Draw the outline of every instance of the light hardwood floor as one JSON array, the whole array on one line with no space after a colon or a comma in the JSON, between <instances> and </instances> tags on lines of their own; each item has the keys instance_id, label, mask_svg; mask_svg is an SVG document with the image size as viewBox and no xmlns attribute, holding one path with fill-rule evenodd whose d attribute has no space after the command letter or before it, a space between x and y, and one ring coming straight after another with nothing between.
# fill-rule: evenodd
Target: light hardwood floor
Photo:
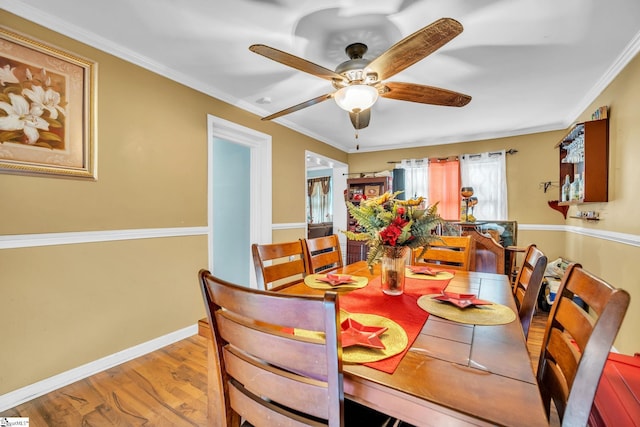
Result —
<instances>
[{"instance_id":1,"label":"light hardwood floor","mask_svg":"<svg viewBox=\"0 0 640 427\"><path fill-rule=\"evenodd\" d=\"M206 373L207 359L206 350L207 340L200 336L194 336L72 384L3 412L0 416L11 417L29 417L30 427L156 426L160 427L205 426L207 414ZM546 320L546 313L536 314L531 326L528 343L532 366L536 367ZM559 426L558 418L554 413L551 422L551 426Z\"/></svg>"},{"instance_id":2,"label":"light hardwood floor","mask_svg":"<svg viewBox=\"0 0 640 427\"><path fill-rule=\"evenodd\" d=\"M77 382L3 412L0 416L15 417L29 417L30 427L157 426L205 426L207 417L207 372L206 338L193 336L136 359L130 361Z\"/></svg>"}]
</instances>

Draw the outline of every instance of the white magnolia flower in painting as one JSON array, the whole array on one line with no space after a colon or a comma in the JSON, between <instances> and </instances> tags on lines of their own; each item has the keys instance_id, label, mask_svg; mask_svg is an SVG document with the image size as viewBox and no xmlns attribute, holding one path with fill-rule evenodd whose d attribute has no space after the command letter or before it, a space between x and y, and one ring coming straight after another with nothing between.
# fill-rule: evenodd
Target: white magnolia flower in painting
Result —
<instances>
[{"instance_id":1,"label":"white magnolia flower in painting","mask_svg":"<svg viewBox=\"0 0 640 427\"><path fill-rule=\"evenodd\" d=\"M39 134L38 129L49 130L49 125L45 120L40 117L43 111L39 106L35 105L30 108L29 104L25 98L13 93L9 93L11 104L4 102L0 102L0 108L6 112L8 116L0 117L0 130L22 130L26 136L29 144L34 144L39 138Z\"/></svg>"},{"instance_id":2,"label":"white magnolia flower in painting","mask_svg":"<svg viewBox=\"0 0 640 427\"><path fill-rule=\"evenodd\" d=\"M44 110L49 111L50 117L53 119L57 119L59 113L66 114L64 108L59 105L60 101L60 94L50 88L45 90L40 86L34 86L30 89L25 89L22 91L23 95L27 96L34 104Z\"/></svg>"},{"instance_id":3,"label":"white magnolia flower in painting","mask_svg":"<svg viewBox=\"0 0 640 427\"><path fill-rule=\"evenodd\" d=\"M19 83L19 81L15 75L14 74L15 67L11 68L9 64L6 64L4 67L0 68L0 85L5 86L5 83Z\"/></svg>"}]
</instances>

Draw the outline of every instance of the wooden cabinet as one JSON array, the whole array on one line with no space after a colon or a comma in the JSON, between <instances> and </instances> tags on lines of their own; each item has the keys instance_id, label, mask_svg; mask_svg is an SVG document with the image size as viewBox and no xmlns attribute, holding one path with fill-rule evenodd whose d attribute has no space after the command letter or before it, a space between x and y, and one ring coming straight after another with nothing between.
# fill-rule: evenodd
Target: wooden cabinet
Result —
<instances>
[{"instance_id":1,"label":"wooden cabinet","mask_svg":"<svg viewBox=\"0 0 640 427\"><path fill-rule=\"evenodd\" d=\"M559 205L567 205L591 202L608 202L608 176L609 154L609 127L608 118L605 119L588 121L583 123L576 124L569 133L556 147L559 148L560 176ZM577 175L582 181L580 196L563 198L563 186L568 175L570 183L574 183Z\"/></svg>"},{"instance_id":2,"label":"wooden cabinet","mask_svg":"<svg viewBox=\"0 0 640 427\"><path fill-rule=\"evenodd\" d=\"M372 178L353 178L347 180L347 191L346 198L352 203L359 204L363 196L368 198L380 195L388 191L392 190L392 177L374 177ZM346 262L349 264L362 260L366 260L368 249L366 242L347 240L347 247ZM347 213L347 226L349 231L358 232L356 221Z\"/></svg>"}]
</instances>

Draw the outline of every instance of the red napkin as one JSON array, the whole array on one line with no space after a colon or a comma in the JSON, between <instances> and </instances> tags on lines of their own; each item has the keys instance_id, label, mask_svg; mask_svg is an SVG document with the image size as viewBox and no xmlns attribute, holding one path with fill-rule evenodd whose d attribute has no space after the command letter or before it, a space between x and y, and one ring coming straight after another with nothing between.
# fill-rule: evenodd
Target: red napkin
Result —
<instances>
[{"instance_id":1,"label":"red napkin","mask_svg":"<svg viewBox=\"0 0 640 427\"><path fill-rule=\"evenodd\" d=\"M380 339L380 335L388 329L387 327L366 326L348 317L341 325L342 329L341 340L343 348L355 345L359 345L367 347L382 349L386 348Z\"/></svg>"},{"instance_id":2,"label":"red napkin","mask_svg":"<svg viewBox=\"0 0 640 427\"><path fill-rule=\"evenodd\" d=\"M328 273L325 277L319 276L316 280L328 283L333 286L339 285L340 284L351 283L355 282L350 275L345 275Z\"/></svg>"},{"instance_id":3,"label":"red napkin","mask_svg":"<svg viewBox=\"0 0 640 427\"><path fill-rule=\"evenodd\" d=\"M418 306L417 301L420 296L427 294L441 294L451 280L427 280L405 278L405 292L398 296L389 296L382 293L380 283L380 276L370 281L367 286L339 296L339 303L341 308L351 313L363 313L380 315L396 322L404 329L408 337L408 344L404 351L399 354L380 361L365 363L366 366L388 373L393 373L406 353L418 336L428 318L429 314Z\"/></svg>"},{"instance_id":4,"label":"red napkin","mask_svg":"<svg viewBox=\"0 0 640 427\"><path fill-rule=\"evenodd\" d=\"M409 266L409 268L413 274L424 274L434 276L436 276L439 271L426 266Z\"/></svg>"},{"instance_id":5,"label":"red napkin","mask_svg":"<svg viewBox=\"0 0 640 427\"><path fill-rule=\"evenodd\" d=\"M449 302L461 308L465 308L470 306L479 305L484 305L493 304L491 301L483 300L476 298L476 294L469 294L449 292L444 292L443 290L442 294L433 298L440 301Z\"/></svg>"}]
</instances>

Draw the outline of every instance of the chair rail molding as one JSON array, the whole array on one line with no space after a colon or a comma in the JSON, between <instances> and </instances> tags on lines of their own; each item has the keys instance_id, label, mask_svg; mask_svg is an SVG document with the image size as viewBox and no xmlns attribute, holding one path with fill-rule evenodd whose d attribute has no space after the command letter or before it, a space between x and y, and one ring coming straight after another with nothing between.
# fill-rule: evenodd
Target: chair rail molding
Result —
<instances>
[{"instance_id":1,"label":"chair rail molding","mask_svg":"<svg viewBox=\"0 0 640 427\"><path fill-rule=\"evenodd\" d=\"M296 229L300 228L305 229L306 229L307 225L304 221L299 223L282 223L272 224L272 229L275 230Z\"/></svg>"},{"instance_id":2,"label":"chair rail molding","mask_svg":"<svg viewBox=\"0 0 640 427\"><path fill-rule=\"evenodd\" d=\"M131 240L151 238L163 238L208 235L208 226L196 227L163 228L147 229L111 230L99 231L34 234L9 235L0 236L0 249L8 249L70 244L78 244L124 240ZM518 224L519 230L538 231L555 231L572 233L632 246L640 247L640 235L566 225L536 224ZM300 222L298 223L280 223L272 224L272 230L299 229L306 229L306 223Z\"/></svg>"},{"instance_id":3,"label":"chair rail molding","mask_svg":"<svg viewBox=\"0 0 640 427\"><path fill-rule=\"evenodd\" d=\"M111 230L98 231L53 233L10 235L0 236L0 249L8 249L72 244L80 244L113 241L155 238L183 237L188 236L205 235L209 232L206 226L200 227L161 228L149 229Z\"/></svg>"},{"instance_id":4,"label":"chair rail molding","mask_svg":"<svg viewBox=\"0 0 640 427\"><path fill-rule=\"evenodd\" d=\"M558 231L582 235L598 239L611 241L622 244L633 246L640 247L640 235L598 229L567 225L532 224L518 224L518 230L543 231Z\"/></svg>"}]
</instances>

